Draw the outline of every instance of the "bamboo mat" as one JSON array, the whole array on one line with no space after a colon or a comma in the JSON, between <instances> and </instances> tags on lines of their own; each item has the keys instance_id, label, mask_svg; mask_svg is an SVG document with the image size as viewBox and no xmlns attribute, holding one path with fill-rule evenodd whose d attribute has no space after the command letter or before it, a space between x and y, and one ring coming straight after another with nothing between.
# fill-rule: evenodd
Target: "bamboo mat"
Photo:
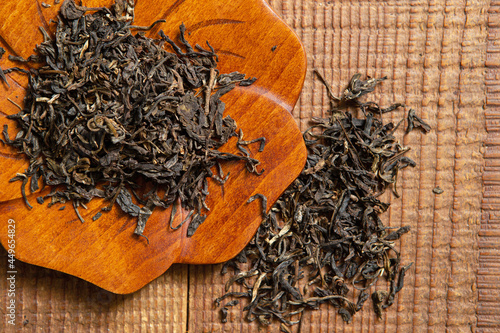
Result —
<instances>
[{"instance_id":1,"label":"bamboo mat","mask_svg":"<svg viewBox=\"0 0 500 333\"><path fill-rule=\"evenodd\" d=\"M384 197L391 202L391 209L382 216L384 223L393 227L410 224L412 231L400 240L403 263L415 262L407 275L406 286L397 296L395 304L387 310L381 320L376 319L370 301L355 315L351 324L344 324L333 308L327 305L305 315L301 324L291 328L296 332L500 332L500 14L500 1L486 0L349 1L271 0L270 5L295 31L304 44L308 60L308 70L304 89L293 114L303 131L311 116L326 116L327 96L320 82L314 78L312 70L317 68L331 84L335 93L340 94L352 75L358 73L375 77L388 76L387 80L376 89L372 99L386 105L392 102L404 102L433 127L426 136L416 130L405 136L402 127L397 133L399 140L413 149L407 154L418 163L414 169L406 169L400 174L399 189L402 198ZM6 323L7 258L5 250L0 249L1 331L45 332L279 332L279 323L266 328L247 323L237 306L231 309L226 324L220 324L220 316L212 301L223 294L223 285L227 278L219 276L221 265L199 266L174 265L163 275L133 295L115 295L71 276L17 262L17 324L14 331ZM397 122L407 115L403 109L384 116L384 120ZM440 196L431 192L437 185L445 191Z\"/></svg>"}]
</instances>

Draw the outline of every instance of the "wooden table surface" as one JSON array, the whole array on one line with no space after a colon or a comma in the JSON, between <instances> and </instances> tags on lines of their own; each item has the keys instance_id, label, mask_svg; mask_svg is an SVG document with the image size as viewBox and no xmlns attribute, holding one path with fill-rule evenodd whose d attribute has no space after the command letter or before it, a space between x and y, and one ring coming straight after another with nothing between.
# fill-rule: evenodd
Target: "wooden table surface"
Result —
<instances>
[{"instance_id":1,"label":"wooden table surface","mask_svg":"<svg viewBox=\"0 0 500 333\"><path fill-rule=\"evenodd\" d=\"M407 276L405 288L398 294L395 304L385 312L381 320L376 320L370 301L350 324L344 324L333 308L325 304L320 310L306 313L301 326L291 328L296 332L500 332L500 1L486 0L368 1L348 0L326 1L296 0L270 0L270 5L296 32L304 44L308 59L306 83L293 115L303 130L311 116L326 116L327 94L313 74L313 68L321 71L339 95L352 75L358 72L373 77L388 76L388 80L381 85L372 96L383 104L404 102L433 127L426 136L416 131L404 136L403 127L396 133L401 141L412 148L408 155L417 162L416 168L403 170L398 187L401 198L386 197L391 203L391 209L381 217L390 226L411 225L412 231L401 239L402 261L415 263ZM0 332L278 332L279 324L260 328L254 323L248 324L237 307L230 309L227 324L220 324L220 315L213 305L213 300L222 295L226 277L219 274L221 265L194 266L174 265L163 275L136 293L128 295L115 295L79 279L64 274L17 262L16 291L17 314L15 327L7 323L7 252L0 248ZM399 110L383 118L397 122L407 114ZM445 191L438 196L431 191L438 185Z\"/></svg>"}]
</instances>

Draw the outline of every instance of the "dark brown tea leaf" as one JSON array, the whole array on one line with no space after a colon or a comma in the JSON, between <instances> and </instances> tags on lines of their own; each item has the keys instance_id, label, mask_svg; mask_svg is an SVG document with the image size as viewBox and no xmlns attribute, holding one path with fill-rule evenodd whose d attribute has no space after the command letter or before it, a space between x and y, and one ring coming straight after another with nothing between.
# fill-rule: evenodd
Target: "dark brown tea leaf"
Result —
<instances>
[{"instance_id":1,"label":"dark brown tea leaf","mask_svg":"<svg viewBox=\"0 0 500 333\"><path fill-rule=\"evenodd\" d=\"M242 161L250 173L259 174L264 170L258 170L259 161L249 156L248 145L260 141L262 150L266 139L262 138L247 141L239 140L236 148L247 147L242 155L219 152L219 148L232 137L238 137L237 126L233 118L224 115L225 103L219 99L237 85L247 86L256 80L237 72L222 75L217 69L217 56L212 49L193 48L185 38L186 27L180 26L180 46L161 31L161 39L146 38L141 31L134 34L132 30L146 30L165 20L158 20L149 27L132 26L133 13L133 1L117 1L112 8L88 8L78 5L72 0L67 0L62 4L53 36L42 29L44 41L35 48L38 55L16 61L42 61L42 67L28 71L29 85L23 108L19 113L9 117L17 121L19 131L14 139L8 137L7 128L3 130L4 141L24 153L30 161L25 173L14 178L22 181L22 194L28 204L25 188L31 178L30 191L37 191L39 178L44 185L59 186L49 195L53 203L71 200L79 218L84 221L77 208L95 198L105 198L110 204L102 210L110 210L116 202L124 213L138 218L135 234L143 235L148 218L156 207L167 208L179 199L182 208L190 212L191 224L187 230L190 237L204 220L209 209L205 201L208 191L208 177L223 185L227 178L221 168L225 161ZM138 193L141 188L149 188L148 193Z\"/></svg>"},{"instance_id":2,"label":"dark brown tea leaf","mask_svg":"<svg viewBox=\"0 0 500 333\"><path fill-rule=\"evenodd\" d=\"M382 222L379 215L387 210L390 205L377 199L390 186L395 194L400 169L416 166L414 161L402 155L409 150L398 143L394 135L397 126L392 123L384 124L373 115L396 109L403 104L395 104L383 109L373 102L360 102L358 98L374 90L375 85L386 78L361 80L360 74L355 75L341 98L335 97L324 79L318 74L326 87L330 98L331 118L315 118L311 120L312 126L304 132L304 138L308 151L307 162L301 174L282 195L265 218L251 242L238 257L223 265L223 274L229 266L234 268L235 274L226 285L226 294L222 298L238 296L247 299L249 303L245 308L248 320L258 320L260 324L268 325L275 319L286 325L297 323L291 319L309 309L316 309L326 302L337 309L342 319L348 323L370 297L368 290L382 277L389 281L390 289L373 291L372 298L375 312L379 318L384 308L392 304L396 293L403 287L405 273L411 265L400 267L400 256L393 243L411 229L405 226L391 232ZM347 107L359 108L365 116L359 119L346 112ZM247 293L236 293L227 287L239 283ZM246 263L239 262L239 257L245 257ZM349 299L357 298L356 304Z\"/></svg>"}]
</instances>

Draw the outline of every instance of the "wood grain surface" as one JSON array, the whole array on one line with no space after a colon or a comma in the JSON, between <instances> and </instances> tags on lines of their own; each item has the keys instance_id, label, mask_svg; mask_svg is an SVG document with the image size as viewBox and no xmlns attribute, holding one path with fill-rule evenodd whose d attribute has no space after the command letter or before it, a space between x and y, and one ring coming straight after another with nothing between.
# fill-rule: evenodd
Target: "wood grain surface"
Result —
<instances>
[{"instance_id":1,"label":"wood grain surface","mask_svg":"<svg viewBox=\"0 0 500 333\"><path fill-rule=\"evenodd\" d=\"M500 1L492 1L488 9L488 16L487 25L488 33L486 42L485 81L486 96L485 115L485 126L487 133L484 152L485 164L483 178L483 184L482 217L478 240L479 254L477 282L478 296L477 323L478 331L485 332L495 332L500 330L500 194L500 67Z\"/></svg>"},{"instance_id":2,"label":"wood grain surface","mask_svg":"<svg viewBox=\"0 0 500 333\"><path fill-rule=\"evenodd\" d=\"M71 274L93 283L109 291L122 294L134 292L162 274L174 263L211 264L227 261L237 255L250 240L262 221L260 200L247 204L248 199L259 192L268 199L268 209L302 170L306 159L306 151L301 132L290 113L298 98L303 84L306 67L304 50L295 34L262 0L241 0L228 3L218 0L203 1L193 0L178 1L159 0L136 3L134 24L146 26L165 16L168 21L160 25L165 33L175 39L179 33L179 25L184 22L191 45L203 45L208 40L219 55L219 69L221 73L239 72L259 79L249 87L237 87L221 98L226 105L223 115L232 117L246 139L265 137L267 145L262 153L252 147L252 156L261 162L257 170L264 172L259 176L249 173L243 163L221 163L224 173L230 175L222 188L217 182L209 179L206 218L191 238L187 236L189 221L177 230L170 229L169 224L172 207L166 209L156 208L148 220L144 234L148 240L138 238L134 233L136 219L124 213L117 207L106 213L93 224L92 217L108 204L103 200L92 200L81 214L86 223L82 223L68 202L68 209L58 210L64 203L52 207L36 204L36 197L51 193L48 187L44 193L34 193L27 196L34 208L28 209L21 195L20 182L9 183L9 179L26 169L28 163L12 147L1 145L4 157L0 159L0 166L4 171L0 176L0 183L6 185L0 195L0 216L15 221L16 258L25 262ZM6 47L25 57L31 54L33 45L44 40L35 23L32 29L25 29L24 17L38 17L48 32L55 29L55 24L49 25L49 18L54 18L58 6L42 11L35 1L11 1L0 3L0 13L12 13L0 26L0 34ZM19 94L12 98L20 104L24 93L22 86L15 86L10 77L13 87L1 86L7 95L15 91ZM15 105L6 98L1 98L0 107L4 113L12 114L18 111ZM0 223L0 241L7 249L9 223ZM189 213L178 208L172 225L179 226ZM238 154L235 137L219 150ZM85 2L87 7L110 6L114 1L93 0ZM0 116L0 126L5 123L16 129L14 121ZM159 30L155 27L146 33L154 37ZM5 56L0 65L13 66Z\"/></svg>"},{"instance_id":3,"label":"wood grain surface","mask_svg":"<svg viewBox=\"0 0 500 333\"><path fill-rule=\"evenodd\" d=\"M304 90L292 115L303 130L310 117L324 115L327 102L326 92L312 74L314 67L323 73L339 94L351 76L358 72L376 77L386 75L390 78L376 90L374 95L383 105L397 100L417 110L417 114L432 125L433 130L425 136L415 131L404 137L402 128L397 134L405 145L412 147L409 156L418 161L415 170L405 169L401 175L399 199L387 197L391 202L391 210L383 215L384 223L391 226L410 225L413 230L401 240L402 261L415 263L408 275L406 286L397 296L396 303L385 312L382 320L377 320L369 303L346 325L328 305L305 315L301 326L292 327L293 332L497 332L500 328L500 195L500 46L500 1L486 0L368 1L348 0L326 1L291 0L270 0L270 5L298 34L306 49L309 65ZM226 324L221 324L219 314L214 308L213 299L221 295L227 277L219 275L220 265L175 265L166 273L138 292L128 296L116 296L71 276L18 262L17 289L18 315L15 328L9 328L3 319L0 330L24 332L188 332L278 332L279 323L267 328L258 328L255 323L247 324L237 306L231 309ZM7 264L6 252L0 249L0 276L6 276ZM386 120L398 121L406 115L402 110L384 116ZM2 291L0 312L5 318L7 295ZM445 191L439 196L431 191L438 185ZM0 284L1 291L8 289L6 279L2 278Z\"/></svg>"}]
</instances>

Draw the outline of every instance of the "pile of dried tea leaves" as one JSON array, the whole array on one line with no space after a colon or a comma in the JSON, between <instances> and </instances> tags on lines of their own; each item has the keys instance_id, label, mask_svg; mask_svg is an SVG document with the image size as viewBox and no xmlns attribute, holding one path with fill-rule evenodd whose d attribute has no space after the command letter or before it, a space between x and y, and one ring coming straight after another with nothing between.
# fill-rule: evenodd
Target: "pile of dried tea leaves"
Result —
<instances>
[{"instance_id":1,"label":"pile of dried tea leaves","mask_svg":"<svg viewBox=\"0 0 500 333\"><path fill-rule=\"evenodd\" d=\"M185 221L191 218L188 236L192 235L198 225L203 222L207 209L205 199L208 194L207 178L211 177L221 184L227 179L220 164L228 160L244 162L250 172L257 174L259 161L250 157L244 146L260 140L262 151L265 138L243 141L241 132L236 133L237 125L231 117L223 115L225 104L219 99L237 85L244 86L252 84L256 79L247 79L241 73L220 74L217 68L217 55L207 41L207 50L198 45L194 47L185 39L185 27L181 24L179 46L160 30L161 39L146 38L142 32L132 34L133 30L147 30L164 19L156 22L149 27L132 26L133 8L126 7L127 2L119 1L111 8L87 8L76 5L73 0L66 0L61 7L54 37L41 28L45 41L36 47L37 54L25 60L12 56L13 60L43 62L42 67L28 71L29 86L22 111L8 118L17 120L19 130L13 139L9 138L6 126L3 132L5 142L15 147L29 158L29 168L11 180L22 180L22 194L28 206L25 188L29 182L31 193L39 190L39 184L56 186L51 193L38 199L39 203L50 197L51 203L71 201L79 217L83 221L78 209L96 197L108 200L109 205L102 210L110 210L116 202L125 213L139 218L135 234L142 235L148 218L155 207L167 207L174 204L173 217L179 203L190 212ZM239 137L237 145L242 154L229 154L217 150L233 136ZM140 183L142 188L150 184L151 192L140 194L136 191ZM173 48L173 52L166 52L164 46ZM16 68L3 70L8 72Z\"/></svg>"},{"instance_id":2,"label":"pile of dried tea leaves","mask_svg":"<svg viewBox=\"0 0 500 333\"><path fill-rule=\"evenodd\" d=\"M362 308L364 303L369 297L368 291L383 275L388 281L388 290L375 290L371 296L375 312L379 318L383 309L393 304L395 296L403 287L405 273L412 264L403 266L394 244L401 236L409 231L409 227L393 228L385 227L379 215L387 210L390 205L377 199L390 186L397 197L396 186L399 171L407 166L415 167L415 162L402 155L409 150L397 142L394 133L398 126L391 123L384 124L373 115L391 111L403 105L397 103L385 109L373 102L360 102L358 98L374 89L377 83L386 78L361 80L359 74L354 76L341 98L336 98L323 78L318 74L327 88L330 99L330 119L312 118L312 127L305 131L304 138L308 151L307 162L299 177L294 181L278 200L262 223L249 245L236 258L223 265L222 274L227 273L229 267L234 269L234 275L226 282L226 294L214 301L218 307L225 298L233 299L221 307L222 321L226 321L229 307L238 304L240 298L249 300L245 309L249 321L257 320L261 324L267 325L276 319L282 321L282 329L287 331L286 325L298 323L291 318L308 309L317 309L322 303L329 303L337 309L344 321L350 322L353 315ZM365 115L359 119L346 111L350 108ZM232 291L239 283L245 291Z\"/></svg>"}]
</instances>

